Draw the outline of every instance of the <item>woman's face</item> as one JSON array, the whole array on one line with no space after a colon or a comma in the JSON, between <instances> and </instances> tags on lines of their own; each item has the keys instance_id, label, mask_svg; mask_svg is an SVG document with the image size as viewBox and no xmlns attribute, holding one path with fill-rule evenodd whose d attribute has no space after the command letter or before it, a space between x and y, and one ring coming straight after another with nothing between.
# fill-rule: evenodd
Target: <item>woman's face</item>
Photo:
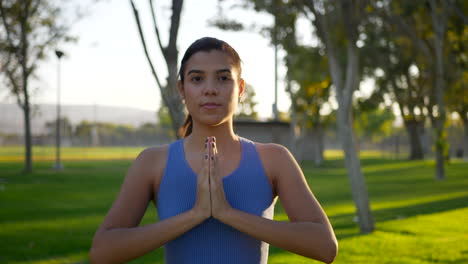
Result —
<instances>
[{"instance_id":1,"label":"woman's face","mask_svg":"<svg viewBox=\"0 0 468 264\"><path fill-rule=\"evenodd\" d=\"M185 99L187 109L195 122L200 122L209 125L217 125L231 119L236 109L238 101L244 90L244 81L240 79L238 70L233 64L231 58L221 51L215 50L207 52L197 52L191 56L186 65L184 75L184 83L179 82L179 91Z\"/></svg>"}]
</instances>

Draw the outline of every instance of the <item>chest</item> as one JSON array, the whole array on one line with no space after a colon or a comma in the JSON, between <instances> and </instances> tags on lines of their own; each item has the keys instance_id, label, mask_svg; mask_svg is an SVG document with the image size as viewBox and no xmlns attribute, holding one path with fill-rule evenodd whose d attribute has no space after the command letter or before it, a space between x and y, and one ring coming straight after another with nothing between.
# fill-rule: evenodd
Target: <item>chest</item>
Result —
<instances>
[{"instance_id":1,"label":"chest","mask_svg":"<svg viewBox=\"0 0 468 264\"><path fill-rule=\"evenodd\" d=\"M271 182L262 163L261 159L255 150L256 149L246 147L241 151L232 151L230 156L219 155L216 168L219 168L218 177L222 178L223 186L227 201L235 208L247 212L258 215L270 215L274 206L274 194ZM183 151L175 149L170 155L166 164L166 169L163 176L156 197L159 217L162 219L175 215L188 210L193 207L196 200L197 192L197 179L203 168L204 159L203 155L193 155L189 152L185 153Z\"/></svg>"},{"instance_id":2,"label":"chest","mask_svg":"<svg viewBox=\"0 0 468 264\"><path fill-rule=\"evenodd\" d=\"M223 178L231 174L239 167L242 160L241 153L231 153L224 155L218 155L215 161L216 177ZM197 154L199 155L187 154L185 157L188 166L192 169L195 174L200 174L203 170L205 163L203 155Z\"/></svg>"}]
</instances>

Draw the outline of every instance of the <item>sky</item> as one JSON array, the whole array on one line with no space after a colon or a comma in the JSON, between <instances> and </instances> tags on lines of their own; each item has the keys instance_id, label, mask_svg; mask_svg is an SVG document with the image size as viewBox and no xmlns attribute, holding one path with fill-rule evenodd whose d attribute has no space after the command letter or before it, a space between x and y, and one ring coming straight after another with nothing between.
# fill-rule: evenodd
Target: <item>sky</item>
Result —
<instances>
[{"instance_id":1,"label":"sky","mask_svg":"<svg viewBox=\"0 0 468 264\"><path fill-rule=\"evenodd\" d=\"M71 33L80 38L77 43L57 46L67 54L60 61L61 73L61 104L121 106L156 111L160 104L160 92L152 75L143 50L129 1L121 0L102 1L92 6L89 13L73 27ZM218 12L216 0L186 0L184 3L178 37L179 61L188 46L197 39L206 36L216 37L225 41L235 48L240 55L243 62L243 77L247 83L252 85L256 93L254 100L258 103L256 109L261 118L272 117L272 106L274 99L274 50L268 39L257 32L225 32L208 25L208 20L213 19ZM53 104L57 103L58 71L58 60L52 52L48 61L43 63L38 72L40 80L32 82L31 88L38 88L35 93L33 103L49 103ZM166 65L157 45L150 17L147 1L136 0L135 2L140 12L151 56L160 78L165 81L166 73ZM247 24L270 25L274 21L270 15L237 9L230 9L229 16ZM155 1L159 27L163 44L167 43L171 13L169 0L164 1ZM288 111L290 103L282 82L286 70L280 60L279 65L278 106L280 111ZM284 54L280 51L280 59ZM14 102L13 98L9 98L10 102Z\"/></svg>"}]
</instances>

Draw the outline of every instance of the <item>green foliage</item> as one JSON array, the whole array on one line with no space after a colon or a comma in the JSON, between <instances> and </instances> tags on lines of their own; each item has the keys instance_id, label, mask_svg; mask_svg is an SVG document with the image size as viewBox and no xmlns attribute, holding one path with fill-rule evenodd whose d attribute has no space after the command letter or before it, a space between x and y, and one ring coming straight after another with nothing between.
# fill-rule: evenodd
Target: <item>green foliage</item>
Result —
<instances>
[{"instance_id":1,"label":"green foliage","mask_svg":"<svg viewBox=\"0 0 468 264\"><path fill-rule=\"evenodd\" d=\"M257 103L255 99L255 94L256 96L255 90L253 86L249 84L246 84L245 87L244 93L238 105L236 113L236 119L241 119L258 120L258 113L255 109Z\"/></svg>"},{"instance_id":2,"label":"green foliage","mask_svg":"<svg viewBox=\"0 0 468 264\"><path fill-rule=\"evenodd\" d=\"M455 17L449 20L447 32L447 37L446 41L449 50L445 66L447 69L446 73L447 75L447 88L445 92L445 101L449 110L457 112L462 117L468 118L468 89L467 85L468 81L468 71L465 70L468 68L468 50L467 46L468 40L468 27L459 17ZM468 6L465 2L464 6L465 10L465 15L468 11Z\"/></svg>"},{"instance_id":3,"label":"green foliage","mask_svg":"<svg viewBox=\"0 0 468 264\"><path fill-rule=\"evenodd\" d=\"M384 159L377 153L360 153L376 224L376 232L361 236L353 218L355 214L342 153L326 152L327 160L318 168L309 162L301 165L309 185L329 216L339 240L339 253L335 263L419 263L423 264L436 263L448 264L455 263L464 263L468 261L468 228L464 220L468 210L468 163L456 161L447 166L447 181L434 181L430 174L435 163L426 161L408 161ZM118 193L124 176L133 159L141 149L128 149L127 160L117 160L126 148L100 148L86 149L66 148L65 171L57 172L51 169L53 160L35 163L35 173L28 175L20 175L21 167L20 161L0 162L0 207L0 263L87 263L92 237ZM292 253L270 246L269 263L318 263ZM158 249L148 255L129 263L163 263L163 249ZM158 218L154 206L150 205L140 225L152 224ZM21 148L1 148L0 157L22 158ZM287 221L287 216L278 202L275 212L275 220ZM73 159L72 157L88 151L93 160ZM38 147L36 158L41 159L44 152ZM106 156L114 160L103 160Z\"/></svg>"},{"instance_id":4,"label":"green foliage","mask_svg":"<svg viewBox=\"0 0 468 264\"><path fill-rule=\"evenodd\" d=\"M295 110L299 115L298 119L302 126L309 128L323 125L328 126L332 120L330 114L326 115L321 112L322 108L328 104L332 84L328 71L327 61L325 57L321 55L321 49L312 47L301 46L297 46L290 51L290 55L285 59L288 66L288 77L300 87L294 94L292 100L295 101L296 108Z\"/></svg>"},{"instance_id":5,"label":"green foliage","mask_svg":"<svg viewBox=\"0 0 468 264\"><path fill-rule=\"evenodd\" d=\"M34 77L37 69L42 61L46 59L52 53L52 49L62 42L73 42L78 39L68 33L74 18L63 16L66 6L69 7L70 5L57 4L56 1L41 1L37 0L23 1L2 0L0 6L0 27L3 31L0 35L0 66L3 70L0 72L5 81L5 85L10 89L11 93L17 96L20 103L25 104L24 94L22 84L27 81L23 79L22 70L27 71L26 78Z\"/></svg>"},{"instance_id":6,"label":"green foliage","mask_svg":"<svg viewBox=\"0 0 468 264\"><path fill-rule=\"evenodd\" d=\"M145 123L136 128L130 125L98 122L90 122L85 120L76 125L73 136L74 136L74 144L80 146L92 145L92 139L93 129L95 129L99 140L99 145L108 146L135 145L147 145L158 144L159 141L167 142L171 140L171 129L157 124L149 123Z\"/></svg>"},{"instance_id":7,"label":"green foliage","mask_svg":"<svg viewBox=\"0 0 468 264\"><path fill-rule=\"evenodd\" d=\"M60 118L60 129L61 135L67 135L69 136L73 134L73 126L70 121L67 117L64 117ZM47 121L45 125L48 130L48 134L51 135L55 135L56 132L57 120L53 120L55 121L48 122Z\"/></svg>"},{"instance_id":8,"label":"green foliage","mask_svg":"<svg viewBox=\"0 0 468 264\"><path fill-rule=\"evenodd\" d=\"M169 113L169 109L163 104L161 103L158 111L157 114L158 123L156 128L159 133L168 137L169 138L175 138L175 133L172 126L173 122L171 117Z\"/></svg>"},{"instance_id":9,"label":"green foliage","mask_svg":"<svg viewBox=\"0 0 468 264\"><path fill-rule=\"evenodd\" d=\"M357 110L355 114L354 120L354 128L359 137L371 139L372 143L378 143L383 139L391 135L393 131L393 124L395 117L393 113L390 108L375 108L373 109L361 110Z\"/></svg>"}]
</instances>

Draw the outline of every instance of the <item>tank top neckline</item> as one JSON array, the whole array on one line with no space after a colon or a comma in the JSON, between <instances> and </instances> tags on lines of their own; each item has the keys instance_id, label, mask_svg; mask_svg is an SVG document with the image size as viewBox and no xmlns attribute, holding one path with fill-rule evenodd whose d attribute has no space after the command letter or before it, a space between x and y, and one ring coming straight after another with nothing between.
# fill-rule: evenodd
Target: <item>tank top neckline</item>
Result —
<instances>
[{"instance_id":1,"label":"tank top neckline","mask_svg":"<svg viewBox=\"0 0 468 264\"><path fill-rule=\"evenodd\" d=\"M245 154L246 148L244 140L242 137L237 135L239 139L241 150L241 156L240 161L237 167L231 172L227 175L222 178L223 181L226 180L237 173L240 170L244 163ZM188 168L192 175L196 176L198 175L193 169L188 162L185 155L184 142L185 139L181 139L180 142L180 147L182 154L182 158L184 165Z\"/></svg>"}]
</instances>

